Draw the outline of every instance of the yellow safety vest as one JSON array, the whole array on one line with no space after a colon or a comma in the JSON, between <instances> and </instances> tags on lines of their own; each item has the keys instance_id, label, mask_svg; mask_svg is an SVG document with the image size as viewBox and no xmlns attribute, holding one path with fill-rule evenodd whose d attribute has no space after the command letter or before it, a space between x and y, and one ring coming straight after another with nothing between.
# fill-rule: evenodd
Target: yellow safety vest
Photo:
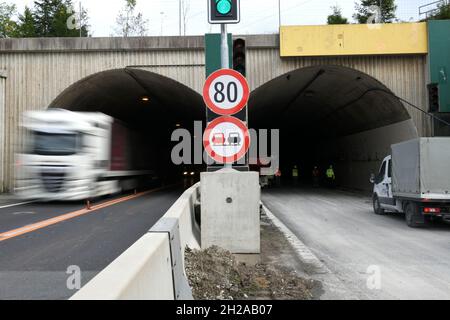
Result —
<instances>
[{"instance_id":1,"label":"yellow safety vest","mask_svg":"<svg viewBox=\"0 0 450 320\"><path fill-rule=\"evenodd\" d=\"M328 169L326 173L327 177L327 178L334 179L335 179L335 177L334 170L332 169Z\"/></svg>"}]
</instances>

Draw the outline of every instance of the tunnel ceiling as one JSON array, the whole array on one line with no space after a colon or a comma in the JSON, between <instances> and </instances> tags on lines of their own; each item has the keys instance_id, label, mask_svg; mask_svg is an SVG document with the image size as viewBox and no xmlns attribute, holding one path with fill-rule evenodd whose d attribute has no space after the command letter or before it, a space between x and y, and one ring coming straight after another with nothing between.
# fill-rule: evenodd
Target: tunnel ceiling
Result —
<instances>
[{"instance_id":1,"label":"tunnel ceiling","mask_svg":"<svg viewBox=\"0 0 450 320\"><path fill-rule=\"evenodd\" d=\"M316 66L295 70L268 82L252 92L249 104L249 116L250 126L256 128L278 128L296 132L305 136L324 137L349 135L410 119L408 112L400 101L381 83L368 75L353 69L339 66ZM178 82L163 76L143 70L127 68L107 71L92 75L72 85L57 97L50 106L77 111L96 111L105 113L135 126L150 129L172 131L167 129L178 123L186 127L191 126L194 120L204 120L205 108L202 97L198 93ZM142 97L149 97L149 102L141 101Z\"/></svg>"},{"instance_id":2,"label":"tunnel ceiling","mask_svg":"<svg viewBox=\"0 0 450 320\"><path fill-rule=\"evenodd\" d=\"M284 128L306 135L318 137L342 136L369 130L410 119L408 112L400 101L380 82L364 73L349 68L338 66L318 66L300 69L290 72L271 81L260 87L251 94L249 106L249 120L252 127L261 128Z\"/></svg>"},{"instance_id":3,"label":"tunnel ceiling","mask_svg":"<svg viewBox=\"0 0 450 320\"><path fill-rule=\"evenodd\" d=\"M74 111L90 111L103 112L138 128L153 128L163 130L176 124L190 126L194 120L203 120L205 116L204 104L200 95L191 89L178 82L163 76L143 70L127 68L107 71L95 74L79 81L60 94L51 104L50 108L62 108ZM142 101L142 97L148 97L149 101Z\"/></svg>"}]
</instances>

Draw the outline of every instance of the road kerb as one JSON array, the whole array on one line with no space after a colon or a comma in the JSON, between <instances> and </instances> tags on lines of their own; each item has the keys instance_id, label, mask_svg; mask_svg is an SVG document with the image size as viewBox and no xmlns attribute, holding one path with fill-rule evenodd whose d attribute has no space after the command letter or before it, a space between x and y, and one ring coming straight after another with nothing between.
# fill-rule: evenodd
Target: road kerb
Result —
<instances>
[{"instance_id":1,"label":"road kerb","mask_svg":"<svg viewBox=\"0 0 450 320\"><path fill-rule=\"evenodd\" d=\"M356 300L361 299L350 291L338 278L300 239L280 220L261 202L264 211L267 216L272 222L283 234L296 253L301 262L313 268L314 278L322 282L325 292L321 298L321 300Z\"/></svg>"},{"instance_id":2,"label":"road kerb","mask_svg":"<svg viewBox=\"0 0 450 320\"><path fill-rule=\"evenodd\" d=\"M267 216L272 222L284 235L295 251L301 261L306 264L314 268L314 273L323 274L327 274L331 272L311 251L301 240L296 237L294 233L283 223L263 204L263 208Z\"/></svg>"}]
</instances>

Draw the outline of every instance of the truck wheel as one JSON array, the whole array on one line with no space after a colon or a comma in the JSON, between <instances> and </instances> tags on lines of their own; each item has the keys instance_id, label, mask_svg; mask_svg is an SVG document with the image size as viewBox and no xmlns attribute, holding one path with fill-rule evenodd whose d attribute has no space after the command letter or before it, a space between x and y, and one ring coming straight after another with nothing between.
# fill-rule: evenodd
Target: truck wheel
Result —
<instances>
[{"instance_id":1,"label":"truck wheel","mask_svg":"<svg viewBox=\"0 0 450 320\"><path fill-rule=\"evenodd\" d=\"M405 209L405 217L407 225L412 228L417 228L426 226L426 222L425 217L418 212L418 205L415 203L411 202L409 203L408 203Z\"/></svg>"},{"instance_id":2,"label":"truck wheel","mask_svg":"<svg viewBox=\"0 0 450 320\"><path fill-rule=\"evenodd\" d=\"M373 198L373 207L375 214L379 215L383 215L385 214L385 210L381 208L381 205L378 197L376 196L378 195L374 195Z\"/></svg>"}]
</instances>

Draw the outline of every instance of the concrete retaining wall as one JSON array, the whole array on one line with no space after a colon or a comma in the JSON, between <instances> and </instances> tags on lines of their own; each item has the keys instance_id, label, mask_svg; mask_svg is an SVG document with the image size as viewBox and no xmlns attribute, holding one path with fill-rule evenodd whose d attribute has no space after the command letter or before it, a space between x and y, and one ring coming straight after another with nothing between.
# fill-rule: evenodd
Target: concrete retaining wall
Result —
<instances>
[{"instance_id":1,"label":"concrete retaining wall","mask_svg":"<svg viewBox=\"0 0 450 320\"><path fill-rule=\"evenodd\" d=\"M172 270L171 251L168 233L157 233L149 232L142 237L73 296L70 300L173 300L175 296L174 281ZM189 247L195 249L200 248L200 230L194 219L194 205L199 195L199 183L185 192L175 203L161 219L178 219L182 256L184 262L184 248Z\"/></svg>"},{"instance_id":2,"label":"concrete retaining wall","mask_svg":"<svg viewBox=\"0 0 450 320\"><path fill-rule=\"evenodd\" d=\"M330 163L322 163L324 171L329 164L334 164L338 184L342 187L370 192L373 190L373 186L369 181L370 174L378 172L382 161L390 152L391 145L397 143L417 138L419 136L412 120L407 120L395 124L336 139L325 141L316 145L316 153L319 163L323 160L333 161Z\"/></svg>"}]
</instances>

